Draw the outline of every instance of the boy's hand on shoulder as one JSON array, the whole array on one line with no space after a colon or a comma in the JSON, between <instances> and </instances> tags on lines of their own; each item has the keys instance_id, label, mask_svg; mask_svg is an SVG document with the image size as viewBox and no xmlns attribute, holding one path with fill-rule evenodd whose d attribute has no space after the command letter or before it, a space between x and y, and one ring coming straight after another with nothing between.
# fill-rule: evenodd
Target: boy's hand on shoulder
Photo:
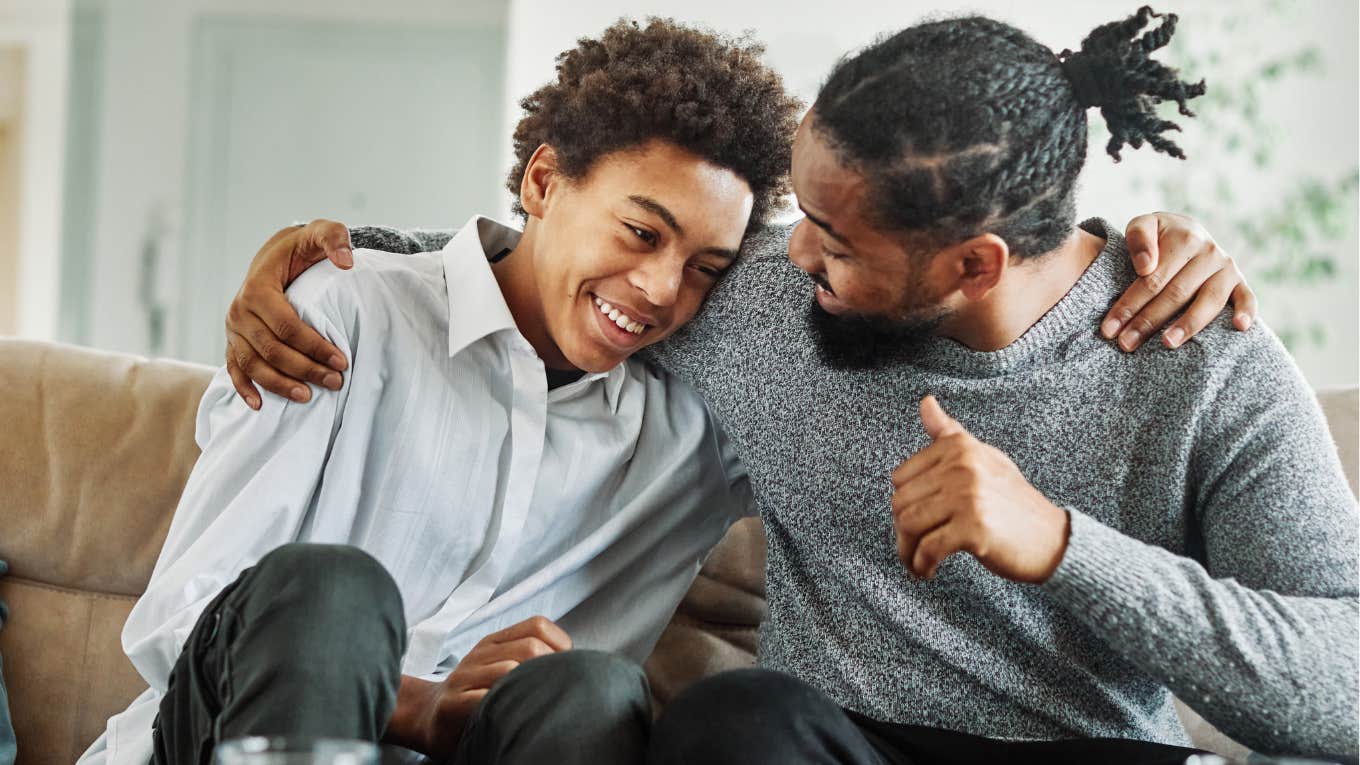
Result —
<instances>
[{"instance_id":1,"label":"boy's hand on shoulder","mask_svg":"<svg viewBox=\"0 0 1360 765\"><path fill-rule=\"evenodd\" d=\"M1174 350L1209 325L1230 302L1233 307L1235 329L1247 330L1257 314L1257 298L1234 260L1218 245L1205 227L1187 216L1160 212L1135 217L1126 228L1125 239L1138 278L1114 304L1102 322L1100 331L1108 339L1117 340L1118 347L1125 351L1134 351L1163 327L1162 345Z\"/></svg>"}]
</instances>

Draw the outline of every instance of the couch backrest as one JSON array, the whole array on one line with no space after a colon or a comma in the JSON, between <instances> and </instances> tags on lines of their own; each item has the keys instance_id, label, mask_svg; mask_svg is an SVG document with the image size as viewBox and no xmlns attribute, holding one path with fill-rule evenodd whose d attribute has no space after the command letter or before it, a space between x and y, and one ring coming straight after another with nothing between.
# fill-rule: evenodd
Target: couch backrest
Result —
<instances>
[{"instance_id":1,"label":"couch backrest","mask_svg":"<svg viewBox=\"0 0 1360 765\"><path fill-rule=\"evenodd\" d=\"M212 372L206 367L131 357L51 344L0 339L0 422L5 424L0 443L0 557L10 562L11 575L0 581L0 595L11 605L11 621L0 633L0 646L22 763L71 763L102 730L109 713L125 706L145 686L121 651L119 635L131 605L146 586L184 483L197 456L192 427L197 404Z\"/></svg>"}]
</instances>

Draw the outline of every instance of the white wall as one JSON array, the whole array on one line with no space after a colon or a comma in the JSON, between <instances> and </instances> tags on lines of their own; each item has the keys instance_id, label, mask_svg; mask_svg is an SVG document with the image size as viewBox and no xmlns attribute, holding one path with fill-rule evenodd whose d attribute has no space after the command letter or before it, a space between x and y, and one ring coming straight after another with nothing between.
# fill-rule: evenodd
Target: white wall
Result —
<instances>
[{"instance_id":1,"label":"white wall","mask_svg":"<svg viewBox=\"0 0 1360 765\"><path fill-rule=\"evenodd\" d=\"M17 335L50 340L56 333L59 278L66 86L69 37L69 0L0 0L0 47L15 47L23 51L25 80L22 92L21 119L17 132L23 142L19 172L18 231L19 251L17 283L1 293L17 295Z\"/></svg>"},{"instance_id":2,"label":"white wall","mask_svg":"<svg viewBox=\"0 0 1360 765\"><path fill-rule=\"evenodd\" d=\"M564 3L554 0L512 0L505 119L510 126L519 118L518 99L553 76L553 57L583 35L594 35L619 17L668 16L732 33L750 30L768 46L767 61L784 76L787 86L809 103L837 58L883 34L921 20L928 8L937 14L982 13L1016 24L1056 50L1078 46L1082 37L1098 24L1127 16L1138 4L1126 1L1092 0L1082 3L1055 0L901 3L878 0L842 0L829 6L758 0L736 3L724 0L598 0ZM1297 16L1284 36L1277 28L1224 30L1221 22L1228 14L1252 15L1232 2L1182 2L1173 9L1182 16L1178 37L1202 48L1250 33L1283 46L1312 42L1322 49L1329 70L1325 81L1279 88L1264 95L1263 105L1278 117L1288 138L1277 164L1301 172L1315 172L1330 176L1357 166L1357 124L1356 3L1343 0L1313 0L1297 4ZM1332 284L1306 290L1270 289L1258 277L1254 283L1262 293L1263 315L1270 322L1325 322L1329 335L1326 345L1297 348L1295 355L1312 384L1322 387L1360 382L1357 366L1357 297L1355 211L1348 216L1349 235L1334 247L1343 266ZM1095 143L1083 180L1080 212L1120 221L1164 206L1156 181L1170 174L1204 174L1215 159L1205 150L1201 165L1194 164L1194 132L1208 129L1204 120L1184 124L1191 162L1179 163L1148 151L1125 151L1123 163L1115 166ZM1232 180L1240 193L1234 205L1267 205L1280 186L1270 175L1255 173L1244 163ZM1248 270L1266 268L1225 215L1210 222L1216 235ZM1260 59L1228 56L1202 75L1210 81L1244 76Z\"/></svg>"},{"instance_id":3,"label":"white wall","mask_svg":"<svg viewBox=\"0 0 1360 765\"><path fill-rule=\"evenodd\" d=\"M141 353L150 351L145 308L139 301L140 261L150 228L160 227L160 240L173 251L184 241L190 135L193 128L191 86L195 21L205 17L410 25L503 24L504 8L499 0L388 0L382 3L350 0L76 0L99 11L101 56L97 125L89 137L100 146L89 172L91 221L67 221L68 226L89 226L90 253L83 256L89 272L79 276L87 280L88 319L84 326L70 329L71 338L99 347ZM275 116L312 120L320 132L332 121L345 119L346 110L366 105L338 103L325 114ZM232 254L244 264L254 250ZM289 222L289 212L280 210L280 225ZM260 231L261 243L273 230ZM173 283L173 272L163 277Z\"/></svg>"},{"instance_id":4,"label":"white wall","mask_svg":"<svg viewBox=\"0 0 1360 765\"><path fill-rule=\"evenodd\" d=\"M18 279L20 174L22 134L19 127L24 99L25 51L17 47L0 46L0 335L16 335L18 327Z\"/></svg>"}]
</instances>

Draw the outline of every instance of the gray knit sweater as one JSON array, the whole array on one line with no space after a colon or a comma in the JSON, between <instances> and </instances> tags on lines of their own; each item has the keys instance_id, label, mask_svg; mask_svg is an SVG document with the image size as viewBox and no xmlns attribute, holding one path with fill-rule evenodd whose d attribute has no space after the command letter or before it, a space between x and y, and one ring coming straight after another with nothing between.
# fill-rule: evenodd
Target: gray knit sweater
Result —
<instances>
[{"instance_id":1,"label":"gray knit sweater","mask_svg":"<svg viewBox=\"0 0 1360 765\"><path fill-rule=\"evenodd\" d=\"M948 339L930 339L887 370L841 372L822 365L805 319L813 283L786 259L788 228L770 228L749 240L743 259L716 288L697 320L650 353L653 361L698 388L722 421L747 464L766 531L768 618L761 632L761 663L813 684L843 706L881 720L936 726L1000 738L1125 737L1183 745L1187 739L1171 704L1172 691L1230 736L1260 751L1356 756L1360 623L1357 595L1357 510L1315 399L1283 347L1263 324L1237 333L1222 319L1174 352L1152 343L1129 355L1100 338L1095 328L1110 303L1134 278L1120 232L1099 220L1083 224L1108 245L1066 297L1015 343L998 352L974 352ZM1066 558L1044 586L1011 583L993 575L966 554L947 559L933 580L915 580L896 557L890 507L892 468L928 443L916 406L929 393L974 435L1009 454L1032 484L1072 514ZM438 249L448 233L355 229L355 246L412 251Z\"/></svg>"}]
</instances>

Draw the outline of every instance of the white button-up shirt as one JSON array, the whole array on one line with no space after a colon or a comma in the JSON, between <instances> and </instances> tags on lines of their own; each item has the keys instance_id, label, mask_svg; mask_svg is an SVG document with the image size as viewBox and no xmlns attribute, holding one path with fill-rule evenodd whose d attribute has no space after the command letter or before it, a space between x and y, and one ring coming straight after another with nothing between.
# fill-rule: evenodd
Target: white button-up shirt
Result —
<instances>
[{"instance_id":1,"label":"white button-up shirt","mask_svg":"<svg viewBox=\"0 0 1360 765\"><path fill-rule=\"evenodd\" d=\"M125 624L122 647L150 687L109 724L81 761L144 765L151 759L151 726L172 668L204 606L243 571L280 544L297 541L357 545L381 561L400 586L409 633L402 673L433 679L444 677L481 637L539 613L561 624L577 646L618 652L640 662L646 657L708 552L735 519L751 511L747 477L697 392L635 360L548 391L544 364L515 325L486 257L513 246L519 233L485 218L473 218L436 258L358 251L348 274L324 263L305 272L288 291L299 314L345 353L352 363L340 392L313 388L313 401L302 405L265 393L261 411L250 411L236 394L224 369L216 373L199 407L195 437L202 451L183 493L150 582Z\"/></svg>"}]
</instances>

